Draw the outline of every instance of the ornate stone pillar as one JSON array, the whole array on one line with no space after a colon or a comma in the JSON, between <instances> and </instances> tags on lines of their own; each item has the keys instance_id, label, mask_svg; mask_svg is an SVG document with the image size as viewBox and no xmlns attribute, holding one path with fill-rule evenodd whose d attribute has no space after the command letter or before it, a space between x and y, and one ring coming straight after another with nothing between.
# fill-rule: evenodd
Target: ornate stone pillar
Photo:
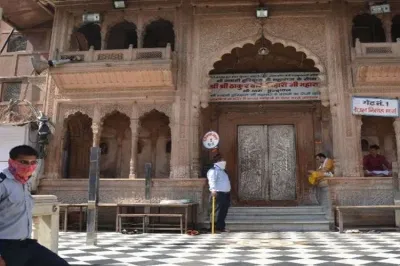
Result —
<instances>
[{"instance_id":1,"label":"ornate stone pillar","mask_svg":"<svg viewBox=\"0 0 400 266\"><path fill-rule=\"evenodd\" d=\"M389 15L384 15L382 19L383 26L385 33L386 41L387 43L391 43L392 41L392 36L391 32L392 28L392 17Z\"/></svg>"},{"instance_id":2,"label":"ornate stone pillar","mask_svg":"<svg viewBox=\"0 0 400 266\"><path fill-rule=\"evenodd\" d=\"M199 105L195 105L193 106L192 115L192 134L193 140L192 138L191 152L192 156L191 169L191 173L190 177L193 178L198 178L200 175L200 161L199 154L200 156L199 145L199 141L200 137L199 133L200 117L200 103Z\"/></svg>"},{"instance_id":3,"label":"ornate stone pillar","mask_svg":"<svg viewBox=\"0 0 400 266\"><path fill-rule=\"evenodd\" d=\"M132 112L130 118L131 140L130 168L129 179L133 179L137 178L137 159L138 141L140 124L139 117L139 112L137 104L135 103L132 107Z\"/></svg>"},{"instance_id":4,"label":"ornate stone pillar","mask_svg":"<svg viewBox=\"0 0 400 266\"><path fill-rule=\"evenodd\" d=\"M361 136L362 124L363 124L362 120L362 116L353 116L355 119L355 128L354 133L355 131L354 138L354 156L356 161L354 162L353 175L350 176L363 176L363 160L361 142Z\"/></svg>"},{"instance_id":5,"label":"ornate stone pillar","mask_svg":"<svg viewBox=\"0 0 400 266\"><path fill-rule=\"evenodd\" d=\"M170 118L171 138L171 149L170 172L170 177L171 179L182 178L182 163L180 158L181 156L180 152L179 135L179 124L176 122L179 121L179 101L177 101L173 104Z\"/></svg>"},{"instance_id":6,"label":"ornate stone pillar","mask_svg":"<svg viewBox=\"0 0 400 266\"><path fill-rule=\"evenodd\" d=\"M93 136L93 142L92 147L98 147L100 143L100 130L101 126L99 122L92 122L92 127L91 125Z\"/></svg>"},{"instance_id":7,"label":"ornate stone pillar","mask_svg":"<svg viewBox=\"0 0 400 266\"><path fill-rule=\"evenodd\" d=\"M139 129L140 125L139 120L138 118L131 118L130 126L131 130L132 141L131 146L131 153L130 166L130 170L129 179L133 179L137 178L137 155L138 145Z\"/></svg>"},{"instance_id":8,"label":"ornate stone pillar","mask_svg":"<svg viewBox=\"0 0 400 266\"><path fill-rule=\"evenodd\" d=\"M396 141L397 155L397 169L392 169L396 171L397 171L398 176L399 175L400 161L400 118L396 118L393 123L393 127L394 127Z\"/></svg>"},{"instance_id":9,"label":"ornate stone pillar","mask_svg":"<svg viewBox=\"0 0 400 266\"><path fill-rule=\"evenodd\" d=\"M101 127L102 127L101 123L100 112L100 108L97 104L94 109L94 115L92 121L92 127L91 125L93 136L93 142L92 146L94 147L98 147L100 143Z\"/></svg>"}]
</instances>

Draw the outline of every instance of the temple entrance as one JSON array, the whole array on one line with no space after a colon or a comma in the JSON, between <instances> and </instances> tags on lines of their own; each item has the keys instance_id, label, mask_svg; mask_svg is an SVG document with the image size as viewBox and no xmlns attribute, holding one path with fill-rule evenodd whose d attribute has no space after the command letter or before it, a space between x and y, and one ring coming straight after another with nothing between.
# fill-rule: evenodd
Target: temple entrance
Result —
<instances>
[{"instance_id":1,"label":"temple entrance","mask_svg":"<svg viewBox=\"0 0 400 266\"><path fill-rule=\"evenodd\" d=\"M218 149L227 161L227 171L231 181L233 206L290 206L316 204L313 199L312 189L307 179L308 171L316 169L315 154L321 152L325 153L329 156L329 150L324 150L325 147L330 147L329 132L323 132L322 128L327 126L325 121L329 121L322 112L320 92L320 68L304 53L291 46L286 46L281 43L274 43L262 36L259 40L233 49L214 63L214 68L209 71L209 97L210 107L204 110L203 115L202 128L203 134L210 130L218 131L221 140ZM204 172L210 167L209 160L203 160ZM212 158L213 154L205 150L204 157Z\"/></svg>"},{"instance_id":2,"label":"temple entrance","mask_svg":"<svg viewBox=\"0 0 400 266\"><path fill-rule=\"evenodd\" d=\"M293 125L240 125L238 128L238 166L239 170L238 183L238 193L239 201L262 201L267 202L271 201L292 200L296 200L296 160L295 129Z\"/></svg>"}]
</instances>

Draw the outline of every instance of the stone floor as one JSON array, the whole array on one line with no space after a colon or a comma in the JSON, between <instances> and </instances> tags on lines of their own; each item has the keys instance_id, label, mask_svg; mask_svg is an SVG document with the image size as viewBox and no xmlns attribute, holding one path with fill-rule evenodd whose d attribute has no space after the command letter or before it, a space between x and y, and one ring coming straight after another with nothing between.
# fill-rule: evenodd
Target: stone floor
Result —
<instances>
[{"instance_id":1,"label":"stone floor","mask_svg":"<svg viewBox=\"0 0 400 266\"><path fill-rule=\"evenodd\" d=\"M400 233L376 233L342 234L331 232L308 232L234 233L215 235L208 234L193 236L174 234L148 234L126 235L115 233L99 233L97 246L85 246L85 233L67 233L61 233L59 248L59 254L63 257L72 265L121 265L166 266L235 265L241 266L254 265L368 265L400 265Z\"/></svg>"}]
</instances>

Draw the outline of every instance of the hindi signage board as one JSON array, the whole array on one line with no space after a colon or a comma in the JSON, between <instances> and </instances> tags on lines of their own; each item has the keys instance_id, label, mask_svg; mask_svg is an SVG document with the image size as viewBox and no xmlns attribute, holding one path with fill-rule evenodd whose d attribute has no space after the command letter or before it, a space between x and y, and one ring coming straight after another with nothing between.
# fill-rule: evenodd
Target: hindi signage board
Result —
<instances>
[{"instance_id":1,"label":"hindi signage board","mask_svg":"<svg viewBox=\"0 0 400 266\"><path fill-rule=\"evenodd\" d=\"M355 115L373 116L390 117L399 117L399 103L398 99L388 99L378 98L356 97L352 97L352 113Z\"/></svg>"},{"instance_id":2,"label":"hindi signage board","mask_svg":"<svg viewBox=\"0 0 400 266\"><path fill-rule=\"evenodd\" d=\"M210 92L210 102L259 101L301 101L320 100L320 93L318 89L320 85L319 73L259 73L257 74L226 74L210 75L210 82L209 86Z\"/></svg>"}]
</instances>

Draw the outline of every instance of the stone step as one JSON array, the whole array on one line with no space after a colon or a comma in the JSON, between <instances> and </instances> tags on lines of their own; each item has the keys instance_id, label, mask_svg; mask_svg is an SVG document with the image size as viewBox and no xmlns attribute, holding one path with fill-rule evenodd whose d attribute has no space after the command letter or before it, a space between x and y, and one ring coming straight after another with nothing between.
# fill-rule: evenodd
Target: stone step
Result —
<instances>
[{"instance_id":1,"label":"stone step","mask_svg":"<svg viewBox=\"0 0 400 266\"><path fill-rule=\"evenodd\" d=\"M232 214L293 214L291 215L300 214L319 214L324 213L323 209L322 208L318 206L317 207L311 206L313 207L233 207L229 209L229 213Z\"/></svg>"},{"instance_id":2,"label":"stone step","mask_svg":"<svg viewBox=\"0 0 400 266\"><path fill-rule=\"evenodd\" d=\"M297 207L233 207L229 209L228 215L226 221L228 228L233 231L329 231L329 223L325 216L325 213L320 206L301 206ZM209 227L209 221L206 221L205 226Z\"/></svg>"},{"instance_id":3,"label":"stone step","mask_svg":"<svg viewBox=\"0 0 400 266\"><path fill-rule=\"evenodd\" d=\"M316 221L297 221L276 220L272 221L265 221L261 222L253 221L227 221L227 227L232 231L329 231L329 222L324 220Z\"/></svg>"},{"instance_id":4,"label":"stone step","mask_svg":"<svg viewBox=\"0 0 400 266\"><path fill-rule=\"evenodd\" d=\"M324 220L325 218L325 213L320 213L322 214L302 215L297 214L295 215L287 214L283 215L281 214L277 215L273 215L269 214L270 215L256 214L249 215L239 214L228 214L226 220L231 221L243 220L244 221L252 220L257 221L278 220L286 220L291 221L300 220L305 221L310 220L308 221L319 220Z\"/></svg>"}]
</instances>

